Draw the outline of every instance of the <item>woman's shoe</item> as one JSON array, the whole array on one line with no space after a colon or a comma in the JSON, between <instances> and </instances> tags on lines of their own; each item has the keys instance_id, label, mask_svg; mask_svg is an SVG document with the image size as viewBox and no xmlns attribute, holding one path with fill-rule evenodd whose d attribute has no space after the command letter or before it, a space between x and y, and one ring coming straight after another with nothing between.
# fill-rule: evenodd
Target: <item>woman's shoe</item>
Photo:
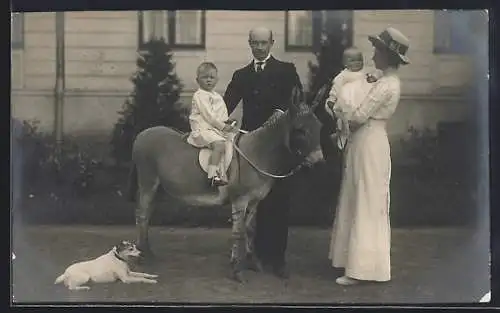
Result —
<instances>
[{"instance_id":1,"label":"woman's shoe","mask_svg":"<svg viewBox=\"0 0 500 313\"><path fill-rule=\"evenodd\" d=\"M336 283L340 285L347 286L353 285L357 285L360 281L346 276L343 276L336 279Z\"/></svg>"}]
</instances>

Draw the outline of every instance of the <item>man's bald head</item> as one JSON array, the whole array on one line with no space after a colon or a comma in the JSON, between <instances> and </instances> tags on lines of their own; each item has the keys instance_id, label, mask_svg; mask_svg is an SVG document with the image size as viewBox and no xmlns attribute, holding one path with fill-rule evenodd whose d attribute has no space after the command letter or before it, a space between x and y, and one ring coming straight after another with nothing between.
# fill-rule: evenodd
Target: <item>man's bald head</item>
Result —
<instances>
[{"instance_id":1,"label":"man's bald head","mask_svg":"<svg viewBox=\"0 0 500 313\"><path fill-rule=\"evenodd\" d=\"M252 29L251 29L249 33L249 39L250 41L255 40L268 40L272 42L273 40L273 34L271 30L265 27L256 27Z\"/></svg>"},{"instance_id":2,"label":"man's bald head","mask_svg":"<svg viewBox=\"0 0 500 313\"><path fill-rule=\"evenodd\" d=\"M265 27L257 27L250 30L249 35L249 39L248 39L250 47L252 51L253 56L258 60L264 60L269 54L274 42L273 38L273 34L271 30Z\"/></svg>"}]
</instances>

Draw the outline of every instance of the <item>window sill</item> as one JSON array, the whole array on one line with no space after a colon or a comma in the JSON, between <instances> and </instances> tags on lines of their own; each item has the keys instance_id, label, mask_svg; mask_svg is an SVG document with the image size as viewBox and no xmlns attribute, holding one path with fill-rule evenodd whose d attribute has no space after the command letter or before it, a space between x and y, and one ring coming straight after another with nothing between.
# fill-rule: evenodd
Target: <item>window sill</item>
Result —
<instances>
[{"instance_id":1,"label":"window sill","mask_svg":"<svg viewBox=\"0 0 500 313\"><path fill-rule=\"evenodd\" d=\"M285 52L304 52L313 53L313 47L311 46L286 46L285 48Z\"/></svg>"},{"instance_id":2,"label":"window sill","mask_svg":"<svg viewBox=\"0 0 500 313\"><path fill-rule=\"evenodd\" d=\"M170 51L203 51L206 49L205 45L173 45L168 47L172 50ZM139 51L145 51L146 49L141 45L138 50Z\"/></svg>"}]
</instances>

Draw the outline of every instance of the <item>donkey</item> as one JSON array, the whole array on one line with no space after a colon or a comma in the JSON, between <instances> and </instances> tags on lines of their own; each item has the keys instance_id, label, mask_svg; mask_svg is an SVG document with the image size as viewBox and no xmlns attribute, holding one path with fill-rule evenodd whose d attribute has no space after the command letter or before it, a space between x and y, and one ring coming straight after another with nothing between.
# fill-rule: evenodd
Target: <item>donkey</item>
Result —
<instances>
[{"instance_id":1,"label":"donkey","mask_svg":"<svg viewBox=\"0 0 500 313\"><path fill-rule=\"evenodd\" d=\"M321 123L313 113L314 109L323 98L326 92L326 86L320 90L310 106L306 105L301 87L294 87L287 112L278 110L258 129L241 135L233 140L235 151L228 170L229 185L216 188L210 187L206 181L206 175L202 170L198 162L199 150L186 142L186 136L168 127L158 126L147 129L138 134L133 145L132 155L133 165L130 172L130 183L129 196L132 201L138 200L136 214L137 246L142 251L145 258L153 255L148 240L150 219L153 209L151 203L160 185L167 195L178 199L187 205L198 206L209 206L231 204L232 210L232 247L231 252L232 278L240 282L246 281L243 272L249 259L258 262L254 253L253 234L257 204L269 193L274 180L292 175L302 166L311 166L324 160L320 144L320 133Z\"/></svg>"}]
</instances>

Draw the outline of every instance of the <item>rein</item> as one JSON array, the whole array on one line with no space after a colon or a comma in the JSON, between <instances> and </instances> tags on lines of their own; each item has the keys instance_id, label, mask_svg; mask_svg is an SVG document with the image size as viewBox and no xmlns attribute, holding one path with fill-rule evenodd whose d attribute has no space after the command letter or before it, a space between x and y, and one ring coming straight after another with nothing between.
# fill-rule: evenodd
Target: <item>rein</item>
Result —
<instances>
[{"instance_id":1,"label":"rein","mask_svg":"<svg viewBox=\"0 0 500 313\"><path fill-rule=\"evenodd\" d=\"M233 140L232 144L235 149L238 153L240 155L255 169L260 173L265 176L272 177L270 178L282 179L287 178L293 175L299 171L302 167L302 164L300 164L296 167L286 174L282 175L277 175L269 173L259 168L255 163L251 161L247 155L237 146L236 141L237 140ZM242 134L247 134L248 132L249 131L239 129L241 130L238 131ZM282 110L276 109L276 110L281 112L284 113Z\"/></svg>"},{"instance_id":2,"label":"rein","mask_svg":"<svg viewBox=\"0 0 500 313\"><path fill-rule=\"evenodd\" d=\"M293 175L297 172L302 168L302 164L300 164L296 167L286 174L282 175L277 175L269 173L261 169L246 156L237 145L233 142L233 146L238 153L255 169L260 173L266 176L273 178L281 179L289 177Z\"/></svg>"}]
</instances>

